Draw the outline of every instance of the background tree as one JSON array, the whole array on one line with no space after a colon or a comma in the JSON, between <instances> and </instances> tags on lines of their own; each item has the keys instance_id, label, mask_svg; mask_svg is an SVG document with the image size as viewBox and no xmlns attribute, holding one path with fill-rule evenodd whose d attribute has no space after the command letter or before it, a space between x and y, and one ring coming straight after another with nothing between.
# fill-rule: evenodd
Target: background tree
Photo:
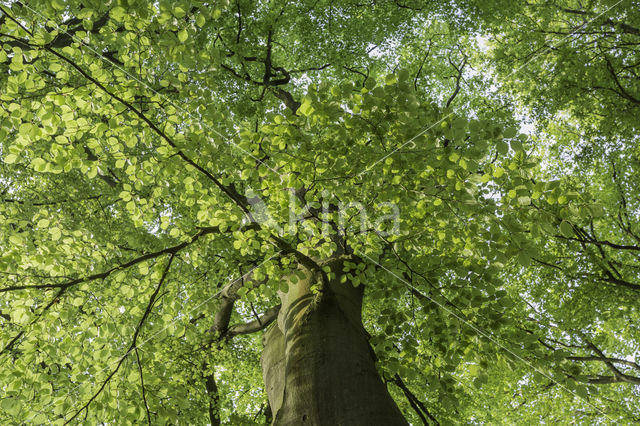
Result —
<instances>
[{"instance_id":1,"label":"background tree","mask_svg":"<svg viewBox=\"0 0 640 426\"><path fill-rule=\"evenodd\" d=\"M634 97L628 60L617 57L617 43L633 43L633 14L620 8L608 18L597 15L609 6L458 4L323 2L118 2L53 2L2 5L0 21L2 82L1 107L1 326L0 419L12 423L127 422L401 424L516 421L627 422L637 418L637 331L623 327L637 318L637 229L632 155L615 157L610 149L597 149L597 141L618 138L634 153L632 113L594 121L581 89L566 95L578 106L566 112L554 95L573 87L561 69L547 71L556 89L533 90L504 69L522 63L529 72L549 69L519 61L522 45L490 41L491 63L476 43L498 33L511 42L545 27L558 36L584 28L570 19L598 16L590 25L610 40L588 80L602 105L617 106L609 97ZM516 101L539 121L533 144L518 131ZM578 142L593 147L577 157L563 154ZM537 59L570 56L568 52L539 50ZM488 18L486 11L503 7L510 20ZM618 133L610 120L625 120ZM512 91L496 91L496 81ZM623 33L610 37L609 26Z\"/></svg>"}]
</instances>

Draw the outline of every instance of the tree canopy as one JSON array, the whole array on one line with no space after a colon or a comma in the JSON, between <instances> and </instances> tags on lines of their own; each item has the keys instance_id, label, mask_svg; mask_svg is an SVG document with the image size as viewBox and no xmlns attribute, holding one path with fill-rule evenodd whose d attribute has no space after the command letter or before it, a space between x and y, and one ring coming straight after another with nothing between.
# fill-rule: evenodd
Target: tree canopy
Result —
<instances>
[{"instance_id":1,"label":"tree canopy","mask_svg":"<svg viewBox=\"0 0 640 426\"><path fill-rule=\"evenodd\" d=\"M640 218L638 133L640 125L640 12L634 1L392 1L116 0L45 0L36 2L0 2L0 418L1 424L134 423L163 424L291 424L299 413L349 423L324 387L355 406L372 395L349 399L343 384L356 364L368 384L348 393L378 394L390 419L398 413L410 424L628 424L640 421ZM314 397L315 409L292 396L296 386Z\"/></svg>"}]
</instances>

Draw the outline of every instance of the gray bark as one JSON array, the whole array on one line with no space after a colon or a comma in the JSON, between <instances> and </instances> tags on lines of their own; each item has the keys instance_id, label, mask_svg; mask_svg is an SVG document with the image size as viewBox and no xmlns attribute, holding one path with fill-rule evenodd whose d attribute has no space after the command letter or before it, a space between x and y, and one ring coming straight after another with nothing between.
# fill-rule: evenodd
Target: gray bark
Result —
<instances>
[{"instance_id":1,"label":"gray bark","mask_svg":"<svg viewBox=\"0 0 640 426\"><path fill-rule=\"evenodd\" d=\"M289 286L289 292L280 294L282 304L278 319L265 334L263 341L265 346L261 360L265 385L273 415L273 425L399 425L407 424L380 377L375 366L375 361L361 318L363 288L354 288L349 282L341 284L339 279L342 269L342 261L334 260L329 264L338 277L324 286L319 294L312 294L311 287L320 278L307 271L307 278Z\"/></svg>"}]
</instances>

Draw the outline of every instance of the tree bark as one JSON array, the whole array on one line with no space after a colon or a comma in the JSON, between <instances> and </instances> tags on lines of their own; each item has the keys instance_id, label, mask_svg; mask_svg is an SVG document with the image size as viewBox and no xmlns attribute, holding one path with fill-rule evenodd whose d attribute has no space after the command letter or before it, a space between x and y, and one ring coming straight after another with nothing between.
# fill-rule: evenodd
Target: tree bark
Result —
<instances>
[{"instance_id":1,"label":"tree bark","mask_svg":"<svg viewBox=\"0 0 640 426\"><path fill-rule=\"evenodd\" d=\"M282 305L277 321L265 334L263 339L264 349L261 361L265 386L273 413L273 425L399 425L407 424L375 368L375 356L370 346L361 318L363 287L355 288L349 282L341 284L342 260L333 260L329 264L336 277L322 287L319 293L314 294L311 289L312 285L320 285L318 275L305 270L306 278L294 284L289 282L289 292L280 294Z\"/></svg>"}]
</instances>

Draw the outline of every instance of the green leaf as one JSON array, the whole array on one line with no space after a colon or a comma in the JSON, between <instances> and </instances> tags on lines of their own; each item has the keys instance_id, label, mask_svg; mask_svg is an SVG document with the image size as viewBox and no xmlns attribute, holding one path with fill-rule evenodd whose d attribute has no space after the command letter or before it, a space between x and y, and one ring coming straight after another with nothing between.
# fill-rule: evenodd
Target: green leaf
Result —
<instances>
[{"instance_id":1,"label":"green leaf","mask_svg":"<svg viewBox=\"0 0 640 426\"><path fill-rule=\"evenodd\" d=\"M63 1L61 0L49 0L51 1L51 5L57 10L63 10L65 9L65 5Z\"/></svg>"},{"instance_id":2,"label":"green leaf","mask_svg":"<svg viewBox=\"0 0 640 426\"><path fill-rule=\"evenodd\" d=\"M529 266L531 262L531 258L530 257L526 252L522 251L518 254L518 263L523 267L527 267Z\"/></svg>"},{"instance_id":3,"label":"green leaf","mask_svg":"<svg viewBox=\"0 0 640 426\"><path fill-rule=\"evenodd\" d=\"M560 230L562 235L568 238L574 236L573 228L571 224L570 223L566 221L562 221L560 224Z\"/></svg>"},{"instance_id":4,"label":"green leaf","mask_svg":"<svg viewBox=\"0 0 640 426\"><path fill-rule=\"evenodd\" d=\"M24 241L23 240L21 236L13 234L15 235L9 235L9 241L13 244L18 246L22 245Z\"/></svg>"},{"instance_id":5,"label":"green leaf","mask_svg":"<svg viewBox=\"0 0 640 426\"><path fill-rule=\"evenodd\" d=\"M118 6L113 8L112 8L109 13L111 17L114 21L118 22L122 21L122 20L126 13L126 10L123 8Z\"/></svg>"},{"instance_id":6,"label":"green leaf","mask_svg":"<svg viewBox=\"0 0 640 426\"><path fill-rule=\"evenodd\" d=\"M510 138L514 138L518 133L518 129L515 127L509 127L505 129L503 133L503 137L508 139Z\"/></svg>"},{"instance_id":7,"label":"green leaf","mask_svg":"<svg viewBox=\"0 0 640 426\"><path fill-rule=\"evenodd\" d=\"M8 414L13 416L18 414L20 411L20 403L15 399L11 397L5 397L7 398L3 398L0 402L0 407Z\"/></svg>"},{"instance_id":8,"label":"green leaf","mask_svg":"<svg viewBox=\"0 0 640 426\"><path fill-rule=\"evenodd\" d=\"M186 29L183 29L177 33L177 36L180 42L184 42L186 41L188 37L188 33Z\"/></svg>"},{"instance_id":9,"label":"green leaf","mask_svg":"<svg viewBox=\"0 0 640 426\"><path fill-rule=\"evenodd\" d=\"M390 85L396 84L398 80L396 75L394 74L388 74L385 78L385 84Z\"/></svg>"},{"instance_id":10,"label":"green leaf","mask_svg":"<svg viewBox=\"0 0 640 426\"><path fill-rule=\"evenodd\" d=\"M576 385L575 391L578 396L584 399L586 399L589 397L589 393L585 385L578 385L577 387Z\"/></svg>"},{"instance_id":11,"label":"green leaf","mask_svg":"<svg viewBox=\"0 0 640 426\"><path fill-rule=\"evenodd\" d=\"M496 148L497 152L501 155L505 155L507 154L509 150L509 146L503 141L497 141L496 144Z\"/></svg>"},{"instance_id":12,"label":"green leaf","mask_svg":"<svg viewBox=\"0 0 640 426\"><path fill-rule=\"evenodd\" d=\"M521 141L517 139L513 139L510 143L511 148L515 151L513 152L523 151L523 145Z\"/></svg>"},{"instance_id":13,"label":"green leaf","mask_svg":"<svg viewBox=\"0 0 640 426\"><path fill-rule=\"evenodd\" d=\"M62 234L60 229L58 227L54 227L49 229L49 232L53 241L56 241L60 239Z\"/></svg>"},{"instance_id":14,"label":"green leaf","mask_svg":"<svg viewBox=\"0 0 640 426\"><path fill-rule=\"evenodd\" d=\"M41 158L36 158L32 161L31 165L36 171L41 172L45 171L47 164L45 160Z\"/></svg>"},{"instance_id":15,"label":"green leaf","mask_svg":"<svg viewBox=\"0 0 640 426\"><path fill-rule=\"evenodd\" d=\"M33 124L29 123L22 123L19 128L19 133L21 136L29 138L32 131L34 127Z\"/></svg>"},{"instance_id":16,"label":"green leaf","mask_svg":"<svg viewBox=\"0 0 640 426\"><path fill-rule=\"evenodd\" d=\"M314 110L311 99L307 97L305 97L302 102L298 110L299 112L305 116L308 116L312 114Z\"/></svg>"}]
</instances>

